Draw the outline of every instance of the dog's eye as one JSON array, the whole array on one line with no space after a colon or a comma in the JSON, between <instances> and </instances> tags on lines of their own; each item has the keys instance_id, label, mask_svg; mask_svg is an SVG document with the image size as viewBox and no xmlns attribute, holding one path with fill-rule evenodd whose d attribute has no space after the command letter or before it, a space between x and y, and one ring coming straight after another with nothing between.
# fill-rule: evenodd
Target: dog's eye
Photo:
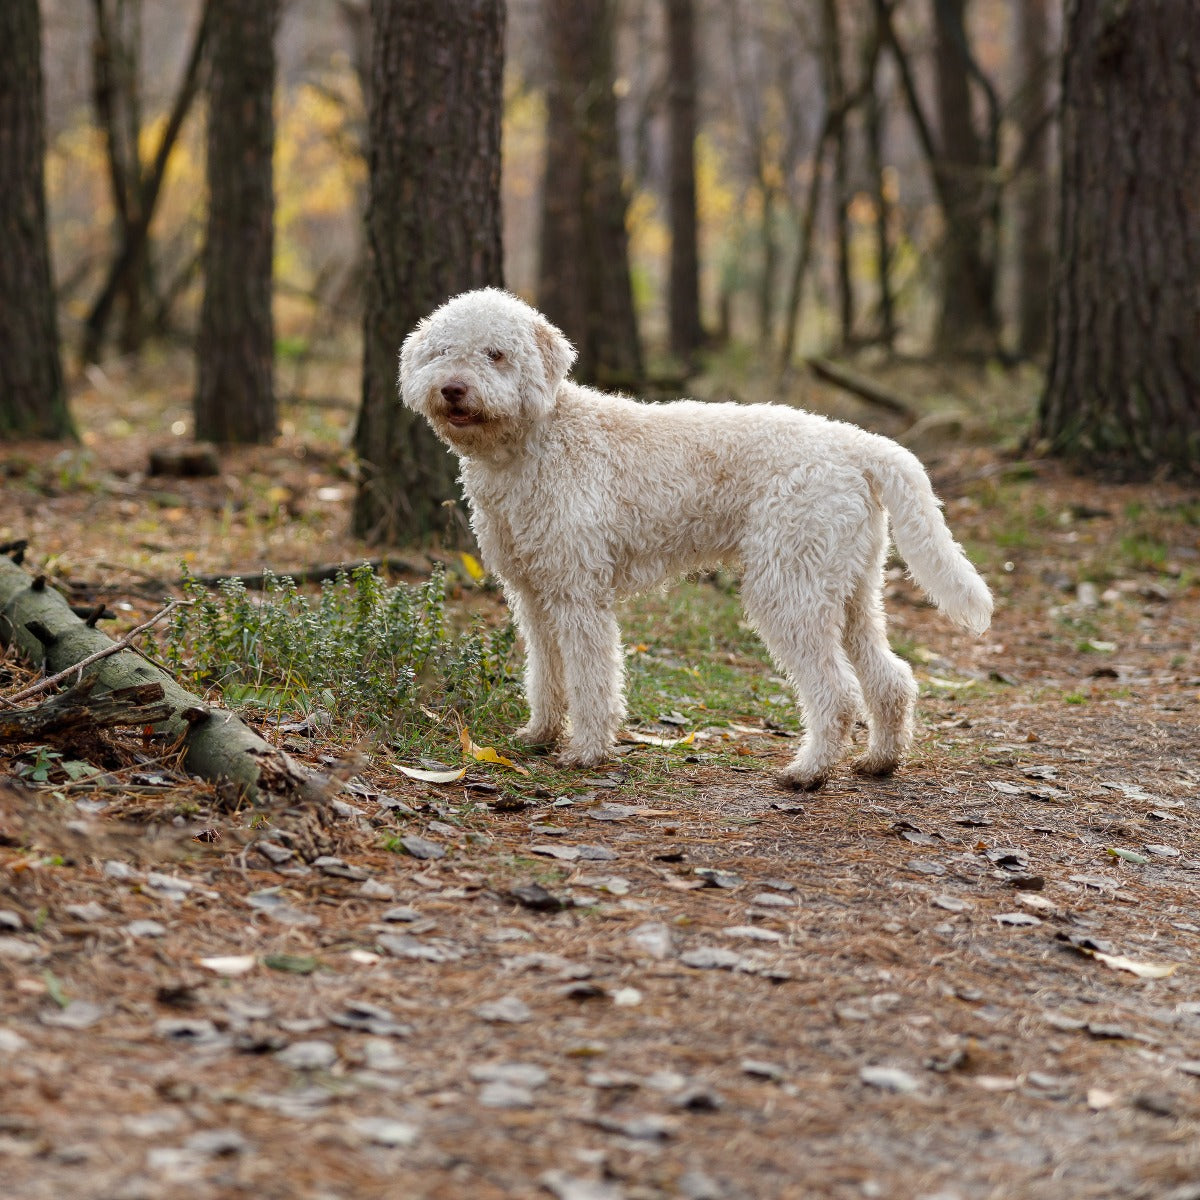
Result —
<instances>
[{"instance_id":1,"label":"dog's eye","mask_svg":"<svg viewBox=\"0 0 1200 1200\"><path fill-rule=\"evenodd\" d=\"M505 361L505 356L503 352L497 349L492 348L485 351L488 358L494 363L499 363Z\"/></svg>"}]
</instances>

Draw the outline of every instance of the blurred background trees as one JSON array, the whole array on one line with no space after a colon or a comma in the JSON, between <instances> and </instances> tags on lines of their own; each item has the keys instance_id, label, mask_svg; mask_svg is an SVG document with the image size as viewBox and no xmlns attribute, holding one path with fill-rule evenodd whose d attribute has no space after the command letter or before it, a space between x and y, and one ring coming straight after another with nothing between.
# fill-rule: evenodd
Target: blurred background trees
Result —
<instances>
[{"instance_id":1,"label":"blurred background trees","mask_svg":"<svg viewBox=\"0 0 1200 1200\"><path fill-rule=\"evenodd\" d=\"M612 386L676 389L686 373L744 379L744 395L802 399L793 369L814 355L842 354L866 368L899 358L1052 367L1039 413L1030 382L1029 431L1053 449L1146 472L1166 456L1176 468L1195 471L1197 242L1195 69L1200 53L1195 6L1161 0L1117 7L1094 0L503 0L283 0L276 34L270 325L235 321L260 346L273 338L274 390L285 414L333 404L355 425L360 477L355 529L373 540L405 541L439 527L439 503L453 495L453 464L395 399L396 351L414 321L458 289L500 281L544 307L580 346L580 376ZM205 305L206 293L262 285L266 269L213 222L220 186L265 188L236 148L254 127L262 167L263 108L246 97L246 128L219 132L219 79L236 68L213 23L223 0L91 0L88 23L70 0L16 0L3 8L14 67L0 84L0 151L12 186L0 201L0 285L32 299L19 315L0 291L0 427L60 437L67 416L13 425L20 392L8 379L60 358L52 321L32 321L38 216L28 151L36 81L26 50L40 7L45 86L47 230L66 363L140 362L148 352L190 354L198 380L212 380L234 333L204 334L206 314L234 316L235 300ZM53 374L35 377L33 407L44 418L62 405ZM249 405L230 382L208 386L211 404ZM1164 449L1144 429L1155 421L1176 431ZM203 425L195 431L231 441L243 434Z\"/></svg>"},{"instance_id":2,"label":"blurred background trees","mask_svg":"<svg viewBox=\"0 0 1200 1200\"><path fill-rule=\"evenodd\" d=\"M63 383L48 246L43 166L45 143L39 12L36 0L14 0L0 8L0 35L8 62L0 75L0 220L0 438L24 436L60 438L72 435Z\"/></svg>"}]
</instances>

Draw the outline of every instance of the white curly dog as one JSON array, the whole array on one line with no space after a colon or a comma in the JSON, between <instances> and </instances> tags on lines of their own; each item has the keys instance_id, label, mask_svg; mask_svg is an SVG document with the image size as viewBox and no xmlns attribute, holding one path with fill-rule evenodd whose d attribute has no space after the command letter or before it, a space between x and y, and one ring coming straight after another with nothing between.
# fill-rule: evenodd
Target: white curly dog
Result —
<instances>
[{"instance_id":1,"label":"white curly dog","mask_svg":"<svg viewBox=\"0 0 1200 1200\"><path fill-rule=\"evenodd\" d=\"M893 538L916 580L952 620L979 635L991 623L991 593L949 532L925 470L911 453L887 438L782 405L695 402L643 403L579 386L566 378L576 353L564 335L535 310L508 292L489 288L458 295L421 322L404 342L400 362L401 395L461 460L461 477L484 562L499 579L526 645L525 683L531 718L516 737L543 746L568 736L558 759L566 766L596 765L610 756L625 714L623 652L613 603L688 572L727 562L741 569L743 607L800 699L807 729L796 756L777 778L786 787L807 790L821 786L844 751L858 713L865 708L870 742L854 765L861 774L882 775L894 770L912 739L916 686L910 667L889 650L881 590L890 516Z\"/></svg>"}]
</instances>

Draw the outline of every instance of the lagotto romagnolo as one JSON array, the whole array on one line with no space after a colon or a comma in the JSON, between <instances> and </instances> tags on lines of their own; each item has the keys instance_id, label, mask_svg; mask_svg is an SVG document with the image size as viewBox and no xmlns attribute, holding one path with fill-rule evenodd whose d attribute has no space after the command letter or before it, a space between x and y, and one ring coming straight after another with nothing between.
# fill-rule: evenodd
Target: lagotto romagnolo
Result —
<instances>
[{"instance_id":1,"label":"lagotto romagnolo","mask_svg":"<svg viewBox=\"0 0 1200 1200\"><path fill-rule=\"evenodd\" d=\"M529 721L516 736L531 744L559 743L563 765L592 766L608 758L625 715L623 653L613 602L684 574L725 563L740 571L744 610L797 692L806 733L779 783L804 790L820 787L843 754L860 711L869 723L869 744L853 766L866 775L893 771L911 742L916 686L910 667L889 649L881 593L889 531L917 583L952 620L979 635L989 627L991 593L950 533L924 468L910 452L886 438L783 405L696 402L644 403L580 386L566 377L576 355L567 338L537 311L504 290L482 289L456 296L422 321L404 342L400 363L401 394L461 460L461 477L484 562L500 581L525 643Z\"/></svg>"}]
</instances>

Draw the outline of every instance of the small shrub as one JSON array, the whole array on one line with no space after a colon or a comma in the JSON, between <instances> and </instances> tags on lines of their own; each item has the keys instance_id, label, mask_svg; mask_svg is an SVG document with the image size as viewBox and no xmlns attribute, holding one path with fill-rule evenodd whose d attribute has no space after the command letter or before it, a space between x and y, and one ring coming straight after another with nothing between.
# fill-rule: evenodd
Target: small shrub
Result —
<instances>
[{"instance_id":1,"label":"small shrub","mask_svg":"<svg viewBox=\"0 0 1200 1200\"><path fill-rule=\"evenodd\" d=\"M474 713L513 699L513 627L493 631L479 626L457 633L448 621L444 575L439 570L423 585L387 584L365 565L324 584L317 596L303 595L291 578L268 578L261 595L253 595L236 579L214 591L185 574L183 591L192 604L177 610L161 638L159 652L178 677L189 686L219 686L227 702L283 711L327 710L339 725L394 728L422 725L421 708L453 708Z\"/></svg>"}]
</instances>

